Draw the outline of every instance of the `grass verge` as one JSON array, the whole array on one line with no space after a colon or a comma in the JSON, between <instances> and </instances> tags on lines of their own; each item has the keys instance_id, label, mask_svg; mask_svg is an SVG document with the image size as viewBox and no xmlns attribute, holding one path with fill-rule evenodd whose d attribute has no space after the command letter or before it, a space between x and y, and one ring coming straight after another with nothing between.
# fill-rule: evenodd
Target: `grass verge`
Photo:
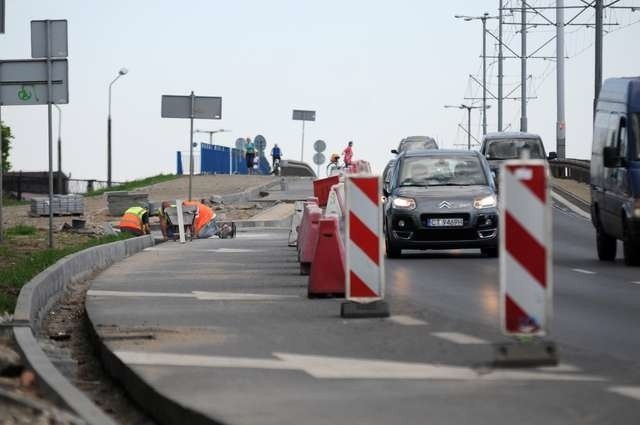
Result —
<instances>
[{"instance_id":1,"label":"grass verge","mask_svg":"<svg viewBox=\"0 0 640 425\"><path fill-rule=\"evenodd\" d=\"M3 197L3 207L8 207L20 205L26 205L30 204L30 201L24 200L19 200L9 197Z\"/></svg>"},{"instance_id":2,"label":"grass verge","mask_svg":"<svg viewBox=\"0 0 640 425\"><path fill-rule=\"evenodd\" d=\"M11 247L11 238L7 237L6 243L0 246L0 257L3 261L0 265L0 313L7 311L13 313L20 289L35 276L59 260L68 255L90 247L126 239L131 236L125 235L105 236L93 237L81 243L55 249L41 249L31 252L19 252ZM16 228L10 228L7 233L11 230Z\"/></svg>"},{"instance_id":3,"label":"grass verge","mask_svg":"<svg viewBox=\"0 0 640 425\"><path fill-rule=\"evenodd\" d=\"M118 191L129 191L143 187L149 186L155 184L173 180L179 177L179 176L172 174L160 174L158 175L149 177L144 179L134 180L114 186L107 188L101 189L87 193L86 196L96 196L104 194L105 192Z\"/></svg>"}]
</instances>

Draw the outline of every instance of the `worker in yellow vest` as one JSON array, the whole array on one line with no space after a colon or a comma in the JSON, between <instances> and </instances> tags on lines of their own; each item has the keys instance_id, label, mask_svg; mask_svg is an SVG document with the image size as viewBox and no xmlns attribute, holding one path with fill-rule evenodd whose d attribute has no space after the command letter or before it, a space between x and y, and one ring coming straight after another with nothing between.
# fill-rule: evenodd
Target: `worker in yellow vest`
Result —
<instances>
[{"instance_id":1,"label":"worker in yellow vest","mask_svg":"<svg viewBox=\"0 0 640 425\"><path fill-rule=\"evenodd\" d=\"M119 227L122 232L127 232L138 236L146 234L150 234L149 219L148 210L142 207L136 206L126 210L120 222Z\"/></svg>"}]
</instances>

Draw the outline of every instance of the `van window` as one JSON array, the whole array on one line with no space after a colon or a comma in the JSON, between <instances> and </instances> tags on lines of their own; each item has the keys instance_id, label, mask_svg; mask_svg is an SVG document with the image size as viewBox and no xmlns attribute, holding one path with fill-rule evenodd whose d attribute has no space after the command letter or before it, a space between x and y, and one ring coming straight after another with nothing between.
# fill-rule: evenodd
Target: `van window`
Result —
<instances>
[{"instance_id":1,"label":"van window","mask_svg":"<svg viewBox=\"0 0 640 425\"><path fill-rule=\"evenodd\" d=\"M635 159L640 161L640 113L631 114L631 131L629 134L632 139L631 144L635 146Z\"/></svg>"}]
</instances>

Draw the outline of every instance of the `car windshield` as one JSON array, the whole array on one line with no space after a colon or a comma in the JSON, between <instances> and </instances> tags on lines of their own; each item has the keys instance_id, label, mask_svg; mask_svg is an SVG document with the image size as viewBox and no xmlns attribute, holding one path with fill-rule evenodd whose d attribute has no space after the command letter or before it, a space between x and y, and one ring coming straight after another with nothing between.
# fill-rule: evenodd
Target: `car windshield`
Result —
<instances>
[{"instance_id":1,"label":"car windshield","mask_svg":"<svg viewBox=\"0 0 640 425\"><path fill-rule=\"evenodd\" d=\"M486 185L487 181L480 162L478 158L471 156L437 156L435 157L408 157L403 160L400 174L398 182L400 186L456 186L460 185L464 186L469 185Z\"/></svg>"},{"instance_id":2,"label":"car windshield","mask_svg":"<svg viewBox=\"0 0 640 425\"><path fill-rule=\"evenodd\" d=\"M500 139L498 140L489 141L486 149L485 156L488 159L496 160L513 159L518 159L523 149L528 149L530 153L530 158L535 159L544 159L545 157L541 141L538 139Z\"/></svg>"},{"instance_id":3,"label":"car windshield","mask_svg":"<svg viewBox=\"0 0 640 425\"><path fill-rule=\"evenodd\" d=\"M632 116L632 136L635 141L635 156L636 160L640 160L640 113L633 113Z\"/></svg>"},{"instance_id":4,"label":"car windshield","mask_svg":"<svg viewBox=\"0 0 640 425\"><path fill-rule=\"evenodd\" d=\"M404 141L401 145L399 151L408 151L426 149L437 149L437 143L432 139L425 139L421 140L414 140Z\"/></svg>"}]
</instances>

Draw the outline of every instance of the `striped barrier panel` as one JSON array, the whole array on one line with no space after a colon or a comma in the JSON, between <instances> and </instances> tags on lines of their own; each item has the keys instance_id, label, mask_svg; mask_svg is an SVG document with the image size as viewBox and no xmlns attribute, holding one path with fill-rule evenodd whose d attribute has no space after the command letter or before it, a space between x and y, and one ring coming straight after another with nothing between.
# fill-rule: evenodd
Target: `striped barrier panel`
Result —
<instances>
[{"instance_id":1,"label":"striped barrier panel","mask_svg":"<svg viewBox=\"0 0 640 425\"><path fill-rule=\"evenodd\" d=\"M545 160L514 160L503 163L500 173L500 306L501 326L504 334L518 336L542 336L548 332L552 313L552 241L551 200L548 181L549 169Z\"/></svg>"}]
</instances>

